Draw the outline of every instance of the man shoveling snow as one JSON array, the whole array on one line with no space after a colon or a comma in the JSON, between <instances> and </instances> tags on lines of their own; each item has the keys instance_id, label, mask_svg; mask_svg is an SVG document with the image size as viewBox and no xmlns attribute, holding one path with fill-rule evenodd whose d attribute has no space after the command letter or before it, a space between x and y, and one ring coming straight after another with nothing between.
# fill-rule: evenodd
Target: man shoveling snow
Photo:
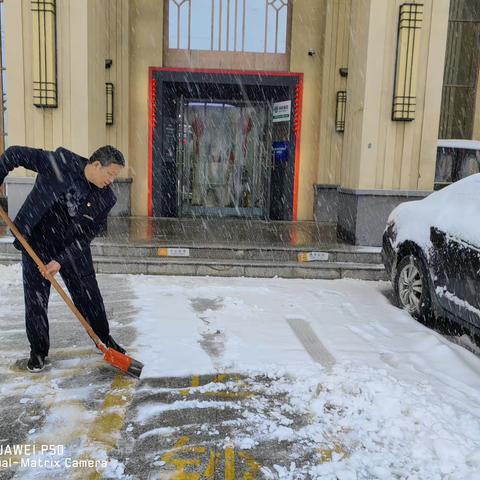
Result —
<instances>
[{"instance_id":1,"label":"man shoveling snow","mask_svg":"<svg viewBox=\"0 0 480 480\"><path fill-rule=\"evenodd\" d=\"M120 151L110 146L100 147L88 160L64 148L60 148L53 152L25 147L12 146L0 158L0 186L10 171L17 167L23 167L38 173L34 186L15 218L15 225L43 262L48 273L53 276L59 273L68 289L74 304L86 319L105 346L122 353L126 351L111 337L102 296L97 283L90 248L90 244L107 220L108 214L117 201L110 186L126 163ZM31 350L27 367L30 372L38 372L44 369L50 346L48 317L47 313L50 290L50 282L16 238L13 246L22 251L22 261L26 330Z\"/></svg>"}]
</instances>

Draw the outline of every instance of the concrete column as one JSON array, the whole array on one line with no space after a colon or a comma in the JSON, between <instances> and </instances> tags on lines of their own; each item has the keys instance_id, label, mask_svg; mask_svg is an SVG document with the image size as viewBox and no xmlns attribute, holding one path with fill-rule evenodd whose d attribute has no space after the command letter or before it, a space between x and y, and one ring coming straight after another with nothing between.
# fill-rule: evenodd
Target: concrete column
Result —
<instances>
[{"instance_id":1,"label":"concrete column","mask_svg":"<svg viewBox=\"0 0 480 480\"><path fill-rule=\"evenodd\" d=\"M106 57L114 62L111 67L105 70L105 81L114 83L114 124L106 127L106 143L116 146L123 152L126 158L127 166L130 166L129 143L130 113L129 107L130 93L129 79L130 55L130 0L105 0L109 3L106 11L107 39L107 48ZM129 176L129 169L124 169L121 176Z\"/></svg>"},{"instance_id":2,"label":"concrete column","mask_svg":"<svg viewBox=\"0 0 480 480\"><path fill-rule=\"evenodd\" d=\"M336 99L337 91L346 91L347 78L340 76L339 69L349 67L350 16L352 0L327 0L326 11L325 38L322 55L323 59L321 89L321 99L320 146L317 176L317 184L338 185L340 182L342 153L345 134L337 132L335 128L336 112Z\"/></svg>"},{"instance_id":3,"label":"concrete column","mask_svg":"<svg viewBox=\"0 0 480 480\"><path fill-rule=\"evenodd\" d=\"M89 99L89 88L92 88L94 82L90 80L91 74L91 69L89 65L89 50L88 45L93 41L88 37L89 33L88 22L89 18L88 11L88 0L79 0L74 2L70 2L70 13L69 17L70 35L70 47L71 51L69 68L71 77L71 89L70 93L71 103L71 128L72 132L71 141L71 146L72 150L83 155L88 155L89 147L89 120L91 116L91 107Z\"/></svg>"},{"instance_id":4,"label":"concrete column","mask_svg":"<svg viewBox=\"0 0 480 480\"><path fill-rule=\"evenodd\" d=\"M6 71L8 94L8 108L7 112L8 124L9 144L25 144L27 140L25 128L26 115L25 94L25 67L23 59L24 53L24 43L28 41L31 37L25 38L24 27L25 20L24 13L23 2L16 0L4 0L4 7L5 51L5 56L4 63L9 66Z\"/></svg>"},{"instance_id":5,"label":"concrete column","mask_svg":"<svg viewBox=\"0 0 480 480\"><path fill-rule=\"evenodd\" d=\"M443 72L448 23L449 0L423 0L424 15L421 34L417 92L416 118L410 122L392 122L391 116L396 54L398 15L402 0L357 0L352 2L351 19L351 31L347 89L348 94L346 126L342 159L341 188L339 192L338 224L340 233L356 243L379 244L389 210L402 201L421 197L433 189L437 136L440 112Z\"/></svg>"},{"instance_id":6,"label":"concrete column","mask_svg":"<svg viewBox=\"0 0 480 480\"><path fill-rule=\"evenodd\" d=\"M131 172L133 183L132 207L135 215L148 215L148 163L149 159L148 144L148 117L149 113L148 106L149 98L148 83L149 67L163 67L163 18L164 4L163 0L129 0L130 14L130 81L130 125L129 152Z\"/></svg>"},{"instance_id":7,"label":"concrete column","mask_svg":"<svg viewBox=\"0 0 480 480\"><path fill-rule=\"evenodd\" d=\"M302 115L301 148L299 172L298 201L297 216L298 220L311 220L313 215L314 187L316 182L319 145L319 130L320 116L322 72L322 57L323 33L325 28L326 6L326 0L318 0L314 2L310 0L294 0L292 5L291 59L290 72L304 72L304 85ZM307 55L310 49L315 51L314 56Z\"/></svg>"}]
</instances>

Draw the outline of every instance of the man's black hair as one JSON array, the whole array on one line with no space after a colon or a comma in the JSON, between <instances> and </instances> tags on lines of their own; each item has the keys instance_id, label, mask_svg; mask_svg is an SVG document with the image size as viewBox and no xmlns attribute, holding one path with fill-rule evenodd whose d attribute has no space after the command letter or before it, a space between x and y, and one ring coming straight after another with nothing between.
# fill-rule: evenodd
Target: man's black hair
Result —
<instances>
[{"instance_id":1,"label":"man's black hair","mask_svg":"<svg viewBox=\"0 0 480 480\"><path fill-rule=\"evenodd\" d=\"M103 168L113 164L121 165L123 168L125 165L125 160L123 154L117 149L110 145L106 145L96 150L90 157L88 161L89 164L99 161Z\"/></svg>"}]
</instances>

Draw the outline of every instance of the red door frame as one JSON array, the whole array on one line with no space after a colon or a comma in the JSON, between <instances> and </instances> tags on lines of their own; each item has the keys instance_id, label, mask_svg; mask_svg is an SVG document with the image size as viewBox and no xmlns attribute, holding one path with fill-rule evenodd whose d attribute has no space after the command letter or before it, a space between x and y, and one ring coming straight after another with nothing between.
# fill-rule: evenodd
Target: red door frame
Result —
<instances>
[{"instance_id":1,"label":"red door frame","mask_svg":"<svg viewBox=\"0 0 480 480\"><path fill-rule=\"evenodd\" d=\"M297 77L298 80L296 88L294 107L294 120L295 148L294 183L294 187L293 210L292 215L293 221L297 221L298 187L299 178L300 156L301 130L302 124L303 94L303 87L304 73L239 70L203 69L172 68L170 67L149 67L148 92L148 123L149 137L148 146L149 150L148 169L148 213L149 217L153 217L153 202L152 202L153 190L153 130L156 126L156 82L153 74L158 71L188 73L205 73L218 74L280 76Z\"/></svg>"}]
</instances>

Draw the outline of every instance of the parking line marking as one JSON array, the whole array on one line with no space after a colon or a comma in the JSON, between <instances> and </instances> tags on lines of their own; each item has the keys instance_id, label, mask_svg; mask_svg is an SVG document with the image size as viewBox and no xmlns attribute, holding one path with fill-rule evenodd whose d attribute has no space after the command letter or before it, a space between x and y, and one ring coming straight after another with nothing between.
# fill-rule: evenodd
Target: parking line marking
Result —
<instances>
[{"instance_id":1,"label":"parking line marking","mask_svg":"<svg viewBox=\"0 0 480 480\"><path fill-rule=\"evenodd\" d=\"M219 452L216 452L213 448L210 452L210 456L208 464L206 469L204 473L205 478L208 479L213 479L215 473L216 467L219 461Z\"/></svg>"},{"instance_id":2,"label":"parking line marking","mask_svg":"<svg viewBox=\"0 0 480 480\"><path fill-rule=\"evenodd\" d=\"M246 462L249 469L245 472L243 476L243 480L253 480L257 478L257 474L260 470L261 466L257 463L252 455L246 451L240 451L238 454L240 458L243 458Z\"/></svg>"},{"instance_id":3,"label":"parking line marking","mask_svg":"<svg viewBox=\"0 0 480 480\"><path fill-rule=\"evenodd\" d=\"M103 449L107 454L116 447L120 432L123 426L127 409L132 400L135 386L137 382L121 373L117 373L111 385L110 392L106 395L96 418L87 434L87 438L89 441L89 446L95 445L95 450ZM98 480L102 478L102 473L92 468L87 469L79 469L77 478L92 480ZM86 456L82 456L82 459L90 459L94 460L89 452Z\"/></svg>"},{"instance_id":4,"label":"parking line marking","mask_svg":"<svg viewBox=\"0 0 480 480\"><path fill-rule=\"evenodd\" d=\"M221 452L217 451L215 447L203 447L187 446L191 438L187 436L183 436L177 440L173 447L162 456L162 461L175 467L175 471L168 474L168 478L175 480L187 480L214 479L217 468L220 464L220 460ZM236 455L245 461L247 467L242 476L242 480L255 480L260 469L260 464L258 464L250 453L246 451L236 451L233 446L228 446L223 450L224 460L224 470L222 478L225 480L235 480L236 476ZM198 467L196 472L186 472L185 469L188 467ZM199 468L206 463L206 468L199 474ZM190 453L201 454L187 457L184 455Z\"/></svg>"},{"instance_id":5,"label":"parking line marking","mask_svg":"<svg viewBox=\"0 0 480 480\"><path fill-rule=\"evenodd\" d=\"M224 391L205 391L198 394L212 397L216 397L236 399L249 398L255 395L255 393L251 391L240 391L236 392ZM224 383L228 381L233 381L240 385L241 378L237 375L230 378L225 374L217 374L213 379L208 382L211 383ZM201 386L201 380L199 375L195 375L197 376L192 376L191 383L191 387L185 388L179 390L180 395L187 396L191 394L190 388L196 388Z\"/></svg>"},{"instance_id":6,"label":"parking line marking","mask_svg":"<svg viewBox=\"0 0 480 480\"><path fill-rule=\"evenodd\" d=\"M190 466L200 466L202 462L200 459L195 458L181 459L173 457L189 443L189 436L182 436L175 444L173 448L162 456L162 461L174 465L176 470L171 478L175 480L200 480L200 474L193 472L185 472L185 467ZM194 447L185 451L194 451L202 450L201 453L205 453L207 449L200 447Z\"/></svg>"},{"instance_id":7,"label":"parking line marking","mask_svg":"<svg viewBox=\"0 0 480 480\"><path fill-rule=\"evenodd\" d=\"M233 447L227 447L225 450L225 480L235 480L235 452Z\"/></svg>"},{"instance_id":8,"label":"parking line marking","mask_svg":"<svg viewBox=\"0 0 480 480\"><path fill-rule=\"evenodd\" d=\"M200 386L200 376L196 375L197 376L192 376L192 380L191 385L192 387L196 387Z\"/></svg>"}]
</instances>

